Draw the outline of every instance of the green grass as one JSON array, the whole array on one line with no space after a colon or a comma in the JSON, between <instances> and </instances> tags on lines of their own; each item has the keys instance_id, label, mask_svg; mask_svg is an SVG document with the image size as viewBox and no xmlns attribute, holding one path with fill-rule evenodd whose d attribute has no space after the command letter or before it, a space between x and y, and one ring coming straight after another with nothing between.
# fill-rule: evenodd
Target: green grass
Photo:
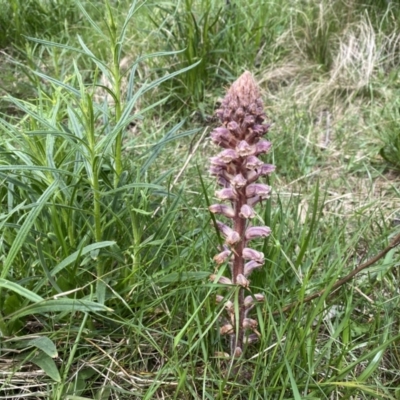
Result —
<instances>
[{"instance_id":1,"label":"green grass","mask_svg":"<svg viewBox=\"0 0 400 400\"><path fill-rule=\"evenodd\" d=\"M332 295L329 291L335 281L383 249L398 231L400 145L398 129L398 12L395 2L378 1L236 1L190 0L180 2L80 1L13 0L0 7L0 44L1 50L0 99L0 398L57 399L399 399L400 391L398 253L395 249ZM252 276L251 288L266 297L254 312L259 324L260 341L250 346L237 366L225 357L230 344L218 334L224 310L213 301L217 292L234 299L236 290L225 291L209 281L219 241L207 209L216 185L208 175L208 158L216 153L207 136L216 123L212 115L227 86L245 69L251 70L259 81L272 127L269 136L275 147L265 160L278 166L269 183L273 188L272 198L259 209L259 216L274 232L260 247L269 262ZM325 294L309 303L303 301L308 295L325 288ZM284 307L296 301L297 305L284 312Z\"/></svg>"}]
</instances>

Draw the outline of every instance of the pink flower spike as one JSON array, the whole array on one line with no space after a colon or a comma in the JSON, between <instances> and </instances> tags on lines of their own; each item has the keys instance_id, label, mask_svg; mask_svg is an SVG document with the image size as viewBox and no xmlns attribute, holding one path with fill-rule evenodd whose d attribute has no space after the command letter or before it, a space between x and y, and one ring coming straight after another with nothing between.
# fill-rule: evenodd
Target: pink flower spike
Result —
<instances>
[{"instance_id":1,"label":"pink flower spike","mask_svg":"<svg viewBox=\"0 0 400 400\"><path fill-rule=\"evenodd\" d=\"M241 140L236 147L236 152L240 157L244 157L249 156L255 154L255 150L254 146L249 145L246 140Z\"/></svg>"},{"instance_id":2,"label":"pink flower spike","mask_svg":"<svg viewBox=\"0 0 400 400\"><path fill-rule=\"evenodd\" d=\"M228 206L229 205L214 204L214 205L209 206L209 211L213 213L220 214L221 214L229 218L233 218L235 217L235 213L232 207Z\"/></svg>"},{"instance_id":3,"label":"pink flower spike","mask_svg":"<svg viewBox=\"0 0 400 400\"><path fill-rule=\"evenodd\" d=\"M254 170L263 166L263 162L255 156L248 156L246 160L246 169L250 170Z\"/></svg>"},{"instance_id":4,"label":"pink flower spike","mask_svg":"<svg viewBox=\"0 0 400 400\"><path fill-rule=\"evenodd\" d=\"M215 192L216 197L220 200L234 200L237 198L237 194L236 193L233 189L229 188L225 188L221 190Z\"/></svg>"},{"instance_id":5,"label":"pink flower spike","mask_svg":"<svg viewBox=\"0 0 400 400\"><path fill-rule=\"evenodd\" d=\"M240 211L239 213L239 217L247 219L256 217L254 211L252 207L246 204L242 206Z\"/></svg>"},{"instance_id":6,"label":"pink flower spike","mask_svg":"<svg viewBox=\"0 0 400 400\"><path fill-rule=\"evenodd\" d=\"M225 149L220 153L216 156L225 163L229 163L234 160L238 158L238 156L234 149Z\"/></svg>"},{"instance_id":7,"label":"pink flower spike","mask_svg":"<svg viewBox=\"0 0 400 400\"><path fill-rule=\"evenodd\" d=\"M244 248L242 253L244 258L247 259L254 261L255 261L260 264L263 264L264 262L264 255L263 253L250 248Z\"/></svg>"},{"instance_id":8,"label":"pink flower spike","mask_svg":"<svg viewBox=\"0 0 400 400\"><path fill-rule=\"evenodd\" d=\"M243 176L241 173L237 175L230 180L231 185L236 189L242 188L242 187L246 186L247 182L247 181Z\"/></svg>"},{"instance_id":9,"label":"pink flower spike","mask_svg":"<svg viewBox=\"0 0 400 400\"><path fill-rule=\"evenodd\" d=\"M236 278L236 283L241 286L248 289L249 287L250 282L247 279L243 274L238 274Z\"/></svg>"},{"instance_id":10,"label":"pink flower spike","mask_svg":"<svg viewBox=\"0 0 400 400\"><path fill-rule=\"evenodd\" d=\"M262 237L266 237L270 235L272 230L268 227L264 226L257 226L255 227L251 227L247 228L245 235L246 239L250 240Z\"/></svg>"},{"instance_id":11,"label":"pink flower spike","mask_svg":"<svg viewBox=\"0 0 400 400\"><path fill-rule=\"evenodd\" d=\"M244 267L244 274L247 278L255 269L261 268L264 262L264 259L262 262L254 261L256 260L252 260L248 262L247 262Z\"/></svg>"},{"instance_id":12,"label":"pink flower spike","mask_svg":"<svg viewBox=\"0 0 400 400\"><path fill-rule=\"evenodd\" d=\"M218 282L214 282L217 277L217 275L213 274L209 278L211 282L217 283L225 285L232 285L232 281L229 278L222 276L216 281Z\"/></svg>"},{"instance_id":13,"label":"pink flower spike","mask_svg":"<svg viewBox=\"0 0 400 400\"><path fill-rule=\"evenodd\" d=\"M256 145L256 153L254 154L264 154L268 152L271 148L272 146L271 142L264 140L260 140Z\"/></svg>"},{"instance_id":14,"label":"pink flower spike","mask_svg":"<svg viewBox=\"0 0 400 400\"><path fill-rule=\"evenodd\" d=\"M270 186L263 184L250 184L250 185L246 187L246 197L249 198L255 197L259 197L263 199L269 198L271 190Z\"/></svg>"}]
</instances>

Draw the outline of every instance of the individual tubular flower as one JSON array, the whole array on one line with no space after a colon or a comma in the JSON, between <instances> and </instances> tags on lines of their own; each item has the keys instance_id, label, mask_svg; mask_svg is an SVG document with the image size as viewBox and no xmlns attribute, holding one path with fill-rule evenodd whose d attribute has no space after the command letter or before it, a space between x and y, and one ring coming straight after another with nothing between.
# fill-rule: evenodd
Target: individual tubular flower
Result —
<instances>
[{"instance_id":1,"label":"individual tubular flower","mask_svg":"<svg viewBox=\"0 0 400 400\"><path fill-rule=\"evenodd\" d=\"M234 200L237 198L237 194L236 193L233 189L229 188L225 188L215 192L216 196L219 200Z\"/></svg>"},{"instance_id":2,"label":"individual tubular flower","mask_svg":"<svg viewBox=\"0 0 400 400\"><path fill-rule=\"evenodd\" d=\"M227 245L224 245L222 251L213 257L214 261L219 265L222 264L229 259L232 253L232 252Z\"/></svg>"},{"instance_id":3,"label":"individual tubular flower","mask_svg":"<svg viewBox=\"0 0 400 400\"><path fill-rule=\"evenodd\" d=\"M254 226L256 227L251 227L247 228L245 235L245 238L248 240L265 237L269 236L271 232L271 228L264 226Z\"/></svg>"},{"instance_id":4,"label":"individual tubular flower","mask_svg":"<svg viewBox=\"0 0 400 400\"><path fill-rule=\"evenodd\" d=\"M253 260L248 262L247 262L244 267L244 273L243 273L245 277L249 276L255 269L258 269L262 267L263 265L264 264Z\"/></svg>"},{"instance_id":5,"label":"individual tubular flower","mask_svg":"<svg viewBox=\"0 0 400 400\"><path fill-rule=\"evenodd\" d=\"M242 218L247 219L254 218L255 215L254 210L252 207L247 204L244 204L241 208L239 212L239 217Z\"/></svg>"},{"instance_id":6,"label":"individual tubular flower","mask_svg":"<svg viewBox=\"0 0 400 400\"><path fill-rule=\"evenodd\" d=\"M237 243L241 240L239 233L235 231L226 225L218 221L216 221L218 227L221 232L225 237L226 239L226 243L229 245L233 245Z\"/></svg>"},{"instance_id":7,"label":"individual tubular flower","mask_svg":"<svg viewBox=\"0 0 400 400\"><path fill-rule=\"evenodd\" d=\"M275 167L266 163L260 158L271 150L271 143L263 138L270 126L264 122L266 118L263 108L263 104L258 87L250 72L245 72L230 88L216 113L221 122L221 126L213 130L211 137L212 142L221 147L222 151L216 156L211 158L210 173L223 188L215 193L218 200L231 203L229 205L219 204L210 205L209 210L213 213L220 214L228 219L228 225L218 221L217 226L225 239L224 249L213 258L219 266L228 260L231 272L231 279L223 276L212 275L211 280L223 285L236 285L238 292L237 305L219 295L217 301L221 303L225 302L225 309L229 316L230 322L223 325L220 330L221 335L229 335L231 339L231 357L238 357L243 353L243 344L254 342L257 338L257 321L246 316L256 303L264 300L263 294L245 295L249 290L249 275L264 264L264 253L248 247L248 241L269 236L271 232L270 228L263 226L251 226L251 219L255 217L254 205L270 197L271 189L268 185L256 182L259 178L271 174ZM254 331L249 336L248 331Z\"/></svg>"},{"instance_id":8,"label":"individual tubular flower","mask_svg":"<svg viewBox=\"0 0 400 400\"><path fill-rule=\"evenodd\" d=\"M216 204L214 205L209 206L209 209L212 213L221 214L229 218L233 218L235 217L235 213L232 207L226 205Z\"/></svg>"}]
</instances>

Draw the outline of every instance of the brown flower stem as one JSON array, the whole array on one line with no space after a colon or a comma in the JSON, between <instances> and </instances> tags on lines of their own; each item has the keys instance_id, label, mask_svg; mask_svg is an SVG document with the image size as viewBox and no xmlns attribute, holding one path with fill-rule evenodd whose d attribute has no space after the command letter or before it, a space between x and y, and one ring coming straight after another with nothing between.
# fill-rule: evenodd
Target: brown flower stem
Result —
<instances>
[{"instance_id":1,"label":"brown flower stem","mask_svg":"<svg viewBox=\"0 0 400 400\"><path fill-rule=\"evenodd\" d=\"M370 259L364 263L360 265L347 275L335 282L331 289L332 293L330 295L340 287L351 280L355 276L365 269L369 267L378 261L382 258L392 249L400 244L400 234L398 234L390 243L389 245L375 256ZM323 289L313 294L308 296L301 301L297 301L285 306L282 310L273 312L272 315L278 315L283 312L286 312L297 306L297 305L306 303L312 301L312 300L321 296L325 293L327 289Z\"/></svg>"},{"instance_id":2,"label":"brown flower stem","mask_svg":"<svg viewBox=\"0 0 400 400\"><path fill-rule=\"evenodd\" d=\"M239 197L236 203L234 225L234 230L239 233L241 239L235 247L235 251L233 264L232 279L235 285L237 282L237 276L244 273L244 268L243 249L245 246L245 241L246 219L240 217L239 214L241 208L243 204L246 204L245 189L241 189L238 194ZM243 347L244 334L243 323L245 315L244 302L244 288L240 286L238 297L238 307L239 311L238 320L238 332L236 332L235 343L231 343L231 354L234 354L236 347L244 348Z\"/></svg>"}]
</instances>

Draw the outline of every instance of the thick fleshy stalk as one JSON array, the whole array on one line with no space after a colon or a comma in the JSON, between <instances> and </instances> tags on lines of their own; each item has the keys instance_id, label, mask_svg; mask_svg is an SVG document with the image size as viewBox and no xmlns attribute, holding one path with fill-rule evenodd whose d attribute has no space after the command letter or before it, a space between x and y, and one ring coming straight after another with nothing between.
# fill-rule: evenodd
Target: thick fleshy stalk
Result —
<instances>
[{"instance_id":1,"label":"thick fleshy stalk","mask_svg":"<svg viewBox=\"0 0 400 400\"><path fill-rule=\"evenodd\" d=\"M250 220L256 216L254 205L270 197L271 187L262 183L255 183L260 177L268 175L274 171L275 167L262 161L260 157L271 149L271 143L261 138L268 132L269 125L264 122L266 117L263 108L263 103L256 83L250 72L245 72L230 88L216 113L222 124L211 133L211 140L223 149L217 156L211 158L210 173L223 188L216 192L217 200L229 202L229 205L215 204L209 207L210 212L222 215L232 222L226 224L218 221L217 225L225 240L224 248L213 258L219 266L228 261L231 271L231 278L211 276L211 281L224 285L236 285L239 292L238 307L234 307L231 301L225 301L225 308L229 318L220 329L221 335L231 335L231 357L238 357L243 354L243 344L255 342L258 336L256 321L248 317L249 312L257 302L264 301L263 294L246 294L249 290L249 276L254 270L262 267L264 263L264 254L247 246L248 242L258 238L266 238L271 232L270 228L265 226L252 226ZM223 302L224 298L219 295L216 301Z\"/></svg>"}]
</instances>

